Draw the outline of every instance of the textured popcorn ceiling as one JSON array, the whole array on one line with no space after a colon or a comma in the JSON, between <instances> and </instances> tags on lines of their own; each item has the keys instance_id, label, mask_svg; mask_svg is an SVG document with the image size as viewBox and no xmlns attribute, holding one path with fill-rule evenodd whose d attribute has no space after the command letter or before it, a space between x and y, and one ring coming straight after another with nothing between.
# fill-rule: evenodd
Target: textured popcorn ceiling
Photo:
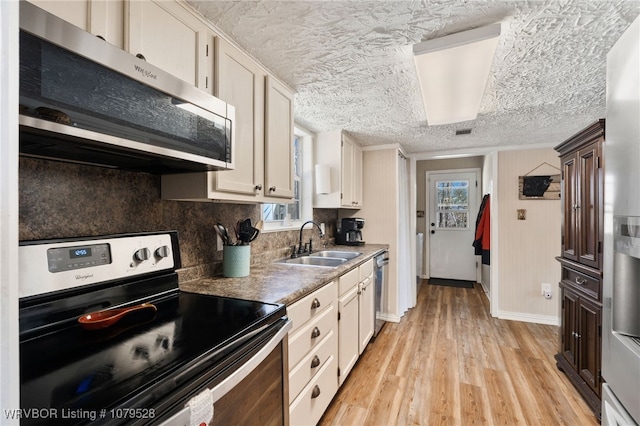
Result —
<instances>
[{"instance_id":1,"label":"textured popcorn ceiling","mask_svg":"<svg viewBox=\"0 0 640 426\"><path fill-rule=\"evenodd\" d=\"M640 13L640 0L450 1L444 0L398 1L187 1L203 15L295 90L295 120L312 131L344 129L364 145L400 143L408 153L543 143L559 143L595 120L605 116L605 88L606 54L623 32ZM425 40L498 22L502 23L502 32L479 115L475 121L442 126L427 126L412 54L412 45ZM472 135L455 136L455 129L472 128Z\"/></svg>"}]
</instances>

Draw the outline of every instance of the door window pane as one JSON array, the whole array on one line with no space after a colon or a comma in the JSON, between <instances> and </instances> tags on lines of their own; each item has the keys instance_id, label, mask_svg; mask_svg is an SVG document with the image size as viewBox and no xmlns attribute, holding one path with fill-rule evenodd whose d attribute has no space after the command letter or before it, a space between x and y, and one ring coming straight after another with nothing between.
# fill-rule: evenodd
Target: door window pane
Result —
<instances>
[{"instance_id":1,"label":"door window pane","mask_svg":"<svg viewBox=\"0 0 640 426\"><path fill-rule=\"evenodd\" d=\"M436 181L436 198L437 202L436 209L436 227L442 229L469 229L469 180L460 181L456 181Z\"/></svg>"}]
</instances>

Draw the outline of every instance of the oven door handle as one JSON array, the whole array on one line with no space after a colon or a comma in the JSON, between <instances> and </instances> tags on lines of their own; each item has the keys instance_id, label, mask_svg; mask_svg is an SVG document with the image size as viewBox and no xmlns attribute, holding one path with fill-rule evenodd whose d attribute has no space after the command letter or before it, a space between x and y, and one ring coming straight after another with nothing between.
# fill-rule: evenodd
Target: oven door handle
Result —
<instances>
[{"instance_id":1,"label":"oven door handle","mask_svg":"<svg viewBox=\"0 0 640 426\"><path fill-rule=\"evenodd\" d=\"M281 342L292 327L292 320L288 320L283 326L265 346L260 349L253 357L221 382L218 385L211 389L214 403L231 390L243 380L261 363L262 363L277 345Z\"/></svg>"},{"instance_id":2,"label":"oven door handle","mask_svg":"<svg viewBox=\"0 0 640 426\"><path fill-rule=\"evenodd\" d=\"M284 338L292 327L292 321L288 320L277 333L250 359L211 390L214 404L243 380L256 368L260 365ZM167 420L160 424L160 426L174 426L179 425L190 426L190 408L186 406Z\"/></svg>"}]
</instances>

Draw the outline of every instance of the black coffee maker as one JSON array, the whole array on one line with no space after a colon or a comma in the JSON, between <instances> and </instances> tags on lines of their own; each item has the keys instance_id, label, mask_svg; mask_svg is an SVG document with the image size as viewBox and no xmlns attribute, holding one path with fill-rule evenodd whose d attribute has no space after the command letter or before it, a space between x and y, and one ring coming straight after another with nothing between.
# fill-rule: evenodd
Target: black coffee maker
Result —
<instances>
[{"instance_id":1,"label":"black coffee maker","mask_svg":"<svg viewBox=\"0 0 640 426\"><path fill-rule=\"evenodd\" d=\"M365 219L361 218L343 218L338 223L336 238L336 244L343 245L350 245L355 246L364 245L366 241L363 241L361 230L364 226Z\"/></svg>"}]
</instances>

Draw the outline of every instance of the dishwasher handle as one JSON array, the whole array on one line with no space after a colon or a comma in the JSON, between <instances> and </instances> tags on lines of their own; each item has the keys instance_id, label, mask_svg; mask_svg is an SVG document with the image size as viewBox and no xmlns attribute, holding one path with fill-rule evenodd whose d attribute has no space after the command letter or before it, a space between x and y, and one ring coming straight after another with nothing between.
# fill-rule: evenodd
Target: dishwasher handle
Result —
<instances>
[{"instance_id":1,"label":"dishwasher handle","mask_svg":"<svg viewBox=\"0 0 640 426\"><path fill-rule=\"evenodd\" d=\"M379 268L388 265L389 261L389 254L388 252L384 252L384 253L380 255L375 258L376 266Z\"/></svg>"}]
</instances>

